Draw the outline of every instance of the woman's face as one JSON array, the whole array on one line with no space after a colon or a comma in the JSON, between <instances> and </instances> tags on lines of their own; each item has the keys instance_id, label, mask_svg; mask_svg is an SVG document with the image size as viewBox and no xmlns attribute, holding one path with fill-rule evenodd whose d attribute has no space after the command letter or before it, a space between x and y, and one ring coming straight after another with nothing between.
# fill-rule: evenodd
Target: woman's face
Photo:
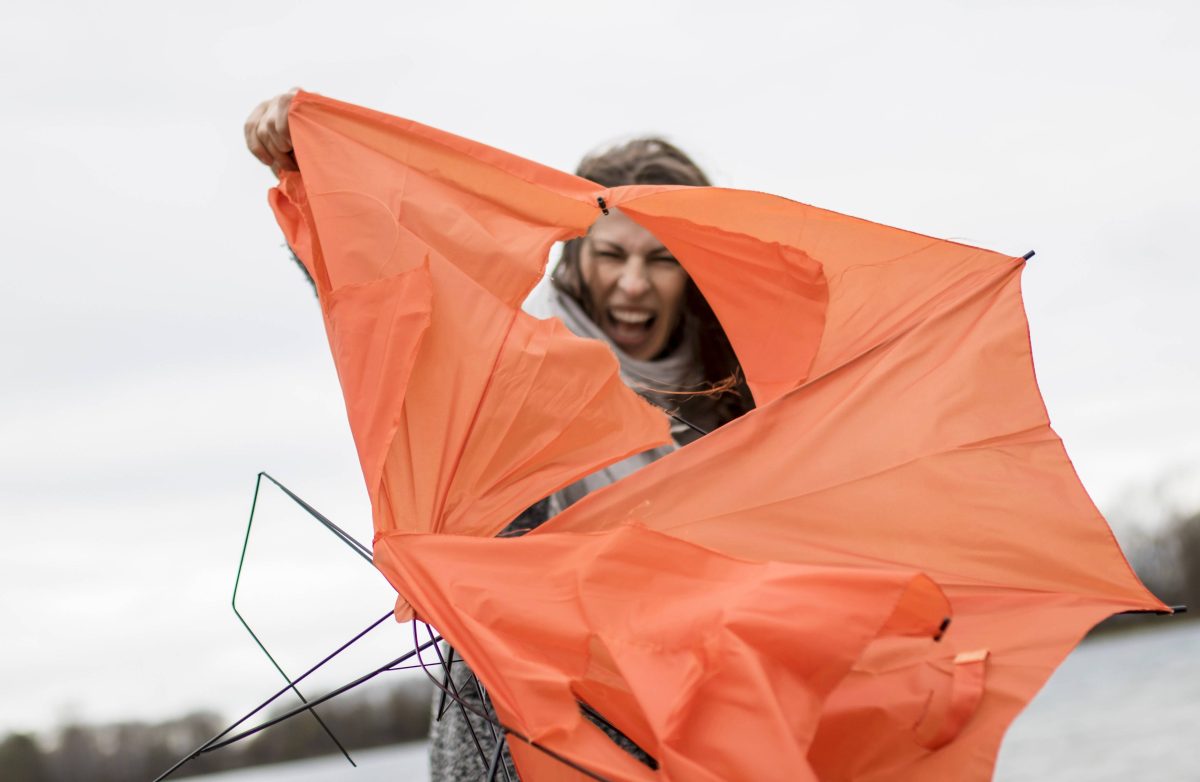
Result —
<instances>
[{"instance_id":1,"label":"woman's face","mask_svg":"<svg viewBox=\"0 0 1200 782\"><path fill-rule=\"evenodd\" d=\"M682 315L688 276L670 252L647 230L614 208L594 224L583 243L580 258L580 270L594 319L607 336L628 355L636 359L646 360L655 358L665 349Z\"/></svg>"}]
</instances>

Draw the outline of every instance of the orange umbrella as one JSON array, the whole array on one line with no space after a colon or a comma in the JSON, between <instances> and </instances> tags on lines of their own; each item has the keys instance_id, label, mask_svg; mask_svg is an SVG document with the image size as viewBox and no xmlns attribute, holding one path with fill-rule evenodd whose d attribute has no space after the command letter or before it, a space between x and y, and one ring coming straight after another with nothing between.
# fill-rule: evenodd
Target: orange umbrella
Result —
<instances>
[{"instance_id":1,"label":"orange umbrella","mask_svg":"<svg viewBox=\"0 0 1200 782\"><path fill-rule=\"evenodd\" d=\"M1035 382L1019 285L1024 260L893 229L762 194L710 188L634 187L608 189L424 126L303 93L293 103L290 122L302 176L287 175L272 196L278 219L316 282L374 510L376 563L420 615L434 622L480 674L504 722L537 744L621 780L647 777L572 710L566 692L594 707L660 761L660 778L793 779L986 779L1005 728L1089 627L1114 611L1165 608L1138 582L1081 486L1049 422ZM588 471L666 439L663 418L623 389L603 348L516 313L553 242L579 233L616 206L667 244L699 285L729 334L757 403L757 410L572 507L524 539L503 541L431 535L489 536L530 503ZM527 778L570 778L571 773L514 743L514 758ZM956 618L941 644L927 637L946 612ZM774 708L747 708L770 701L774 686L789 695ZM670 650L655 665L642 649Z\"/></svg>"}]
</instances>

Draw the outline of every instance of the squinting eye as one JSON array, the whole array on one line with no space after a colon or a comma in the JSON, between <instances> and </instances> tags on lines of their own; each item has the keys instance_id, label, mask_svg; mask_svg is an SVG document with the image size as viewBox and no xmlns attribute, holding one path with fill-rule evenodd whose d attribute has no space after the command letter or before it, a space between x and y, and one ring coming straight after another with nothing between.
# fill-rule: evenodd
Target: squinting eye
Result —
<instances>
[{"instance_id":1,"label":"squinting eye","mask_svg":"<svg viewBox=\"0 0 1200 782\"><path fill-rule=\"evenodd\" d=\"M661 255L659 256L655 256L651 258L651 262L672 265L679 265L678 261L675 257L667 255Z\"/></svg>"},{"instance_id":2,"label":"squinting eye","mask_svg":"<svg viewBox=\"0 0 1200 782\"><path fill-rule=\"evenodd\" d=\"M625 257L617 253L605 251L596 251L595 253L596 257L606 260L619 261L623 261Z\"/></svg>"}]
</instances>

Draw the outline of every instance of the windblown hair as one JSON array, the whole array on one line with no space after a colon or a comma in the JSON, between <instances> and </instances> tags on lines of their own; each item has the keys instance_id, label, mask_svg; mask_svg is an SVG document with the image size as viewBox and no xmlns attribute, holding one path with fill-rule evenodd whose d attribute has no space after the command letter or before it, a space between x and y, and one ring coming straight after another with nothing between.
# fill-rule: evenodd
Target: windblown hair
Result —
<instances>
[{"instance_id":1,"label":"windblown hair","mask_svg":"<svg viewBox=\"0 0 1200 782\"><path fill-rule=\"evenodd\" d=\"M701 368L704 385L688 394L678 395L678 414L686 420L706 423L715 428L753 409L753 402L734 351L716 316L695 283L689 278L685 291L685 304L681 327L696 332L694 362ZM708 178L695 162L681 150L663 139L648 137L635 139L602 151L590 154L582 160L575 174L605 187L628 185L665 185L710 186ZM555 288L576 301L590 317L595 318L580 267L580 259L584 238L580 237L566 242L552 279Z\"/></svg>"}]
</instances>

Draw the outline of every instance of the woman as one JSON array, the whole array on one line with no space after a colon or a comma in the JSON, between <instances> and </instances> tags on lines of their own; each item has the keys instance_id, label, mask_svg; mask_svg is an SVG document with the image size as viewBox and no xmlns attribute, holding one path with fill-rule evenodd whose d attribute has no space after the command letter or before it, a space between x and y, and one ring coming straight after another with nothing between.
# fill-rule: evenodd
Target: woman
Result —
<instances>
[{"instance_id":1,"label":"woman","mask_svg":"<svg viewBox=\"0 0 1200 782\"><path fill-rule=\"evenodd\" d=\"M597 220L586 236L567 241L552 276L547 301L530 303L536 314L558 317L578 336L605 340L617 356L623 380L646 399L676 416L671 435L680 446L750 410L752 403L732 349L711 308L672 253L648 231L615 208ZM661 139L643 137L584 158L576 174L606 187L626 185L710 185L706 176L686 154ZM431 771L436 782L480 779L497 745L489 725L452 704L434 725L431 735ZM259 104L243 128L250 151L275 172L297 169L286 119L294 90ZM670 445L642 453L593 474L528 509L501 534L521 535L589 492L619 479L673 450ZM458 663L453 680L460 697L474 710L487 708L467 666ZM598 716L585 711L610 737L646 762L648 758ZM515 779L510 757L504 751L506 771Z\"/></svg>"}]
</instances>

